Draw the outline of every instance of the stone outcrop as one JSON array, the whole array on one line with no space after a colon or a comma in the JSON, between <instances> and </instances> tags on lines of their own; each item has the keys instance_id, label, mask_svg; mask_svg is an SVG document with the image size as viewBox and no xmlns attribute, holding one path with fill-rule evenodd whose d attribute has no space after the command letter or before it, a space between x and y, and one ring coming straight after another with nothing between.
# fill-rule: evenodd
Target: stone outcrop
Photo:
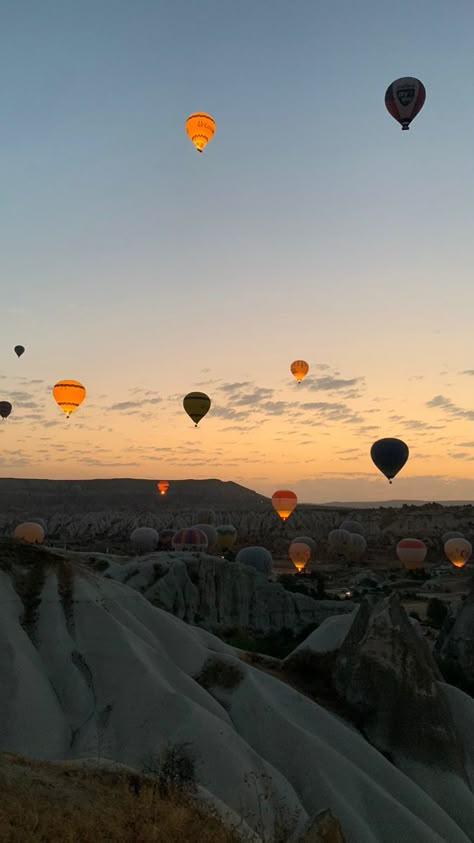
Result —
<instances>
[{"instance_id":1,"label":"stone outcrop","mask_svg":"<svg viewBox=\"0 0 474 843\"><path fill-rule=\"evenodd\" d=\"M315 600L305 595L290 593L251 567L200 553L169 554L165 552L158 552L123 563L111 561L103 571L106 577L123 582L142 593L152 604L172 613L188 623L208 628L231 627L250 628L259 632L268 632L288 628L298 633L311 624L319 624L328 617L351 612L356 607L349 601ZM87 564L93 564L90 559L106 563L107 557L89 554L82 557Z\"/></svg>"},{"instance_id":2,"label":"stone outcrop","mask_svg":"<svg viewBox=\"0 0 474 843\"><path fill-rule=\"evenodd\" d=\"M301 843L346 843L346 839L343 834L341 826L337 818L328 809L318 814L311 823L305 836L302 838Z\"/></svg>"},{"instance_id":3,"label":"stone outcrop","mask_svg":"<svg viewBox=\"0 0 474 843\"><path fill-rule=\"evenodd\" d=\"M456 615L449 614L441 631L435 650L435 654L440 661L445 675L449 682L450 678L470 693L474 693L474 584L470 593L465 600L458 606Z\"/></svg>"},{"instance_id":4,"label":"stone outcrop","mask_svg":"<svg viewBox=\"0 0 474 843\"><path fill-rule=\"evenodd\" d=\"M427 644L410 622L396 595L380 600L372 609L367 602L362 604L339 651L333 673L334 687L354 713L354 720L371 743L401 766L407 758L416 763L445 769L465 778L464 757L462 746L445 696L439 685L440 673Z\"/></svg>"}]
</instances>

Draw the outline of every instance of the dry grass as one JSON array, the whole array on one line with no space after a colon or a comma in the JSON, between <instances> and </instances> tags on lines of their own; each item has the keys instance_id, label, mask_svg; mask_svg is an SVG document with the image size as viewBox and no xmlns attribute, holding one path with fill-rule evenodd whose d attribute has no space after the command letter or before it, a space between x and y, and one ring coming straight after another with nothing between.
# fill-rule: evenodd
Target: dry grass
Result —
<instances>
[{"instance_id":1,"label":"dry grass","mask_svg":"<svg viewBox=\"0 0 474 843\"><path fill-rule=\"evenodd\" d=\"M214 813L183 794L171 794L165 798L160 797L155 783L151 777L133 774L126 771L112 771L41 762L10 754L0 755L0 840L4 843L99 843L175 843L238 843L242 839L235 830L227 829Z\"/></svg>"}]
</instances>

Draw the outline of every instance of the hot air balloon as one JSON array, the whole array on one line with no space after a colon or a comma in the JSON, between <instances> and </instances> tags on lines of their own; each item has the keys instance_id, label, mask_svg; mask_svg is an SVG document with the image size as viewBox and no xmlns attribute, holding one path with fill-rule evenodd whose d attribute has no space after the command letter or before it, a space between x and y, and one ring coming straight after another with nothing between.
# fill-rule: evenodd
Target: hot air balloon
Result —
<instances>
[{"instance_id":1,"label":"hot air balloon","mask_svg":"<svg viewBox=\"0 0 474 843\"><path fill-rule=\"evenodd\" d=\"M470 542L464 538L452 538L447 541L444 547L445 554L449 560L455 567L460 568L466 564L470 558L472 553L472 546Z\"/></svg>"},{"instance_id":2,"label":"hot air balloon","mask_svg":"<svg viewBox=\"0 0 474 843\"><path fill-rule=\"evenodd\" d=\"M16 527L14 533L14 537L33 544L41 544L44 540L44 535L45 535L43 527L39 524L34 522L23 522Z\"/></svg>"},{"instance_id":3,"label":"hot air balloon","mask_svg":"<svg viewBox=\"0 0 474 843\"><path fill-rule=\"evenodd\" d=\"M216 548L219 553L224 553L229 551L235 544L237 537L237 529L232 525L219 525L216 529L217 535Z\"/></svg>"},{"instance_id":4,"label":"hot air balloon","mask_svg":"<svg viewBox=\"0 0 474 843\"><path fill-rule=\"evenodd\" d=\"M340 525L340 529L344 529L353 534L357 534L364 535L364 530L362 526L359 521L348 519L343 521Z\"/></svg>"},{"instance_id":5,"label":"hot air balloon","mask_svg":"<svg viewBox=\"0 0 474 843\"><path fill-rule=\"evenodd\" d=\"M407 570L415 570L423 566L427 553L427 548L424 542L415 538L405 538L398 542L396 549L396 553L399 560Z\"/></svg>"},{"instance_id":6,"label":"hot air balloon","mask_svg":"<svg viewBox=\"0 0 474 843\"><path fill-rule=\"evenodd\" d=\"M190 115L187 119L185 124L186 132L200 154L208 142L212 138L215 131L215 121L209 114L202 112L198 112Z\"/></svg>"},{"instance_id":7,"label":"hot air balloon","mask_svg":"<svg viewBox=\"0 0 474 843\"><path fill-rule=\"evenodd\" d=\"M212 548L216 545L217 539L217 532L214 526L206 523L201 523L194 525L192 525L191 529L196 530L200 530L206 535L208 543L208 548Z\"/></svg>"},{"instance_id":8,"label":"hot air balloon","mask_svg":"<svg viewBox=\"0 0 474 843\"><path fill-rule=\"evenodd\" d=\"M66 415L68 419L71 413L76 411L86 396L86 392L85 388L80 382L70 379L66 379L57 382L53 388L53 396L56 402Z\"/></svg>"},{"instance_id":9,"label":"hot air balloon","mask_svg":"<svg viewBox=\"0 0 474 843\"><path fill-rule=\"evenodd\" d=\"M290 370L296 379L299 384L307 374L309 370L309 366L307 362L303 360L297 360L292 362L290 366Z\"/></svg>"},{"instance_id":10,"label":"hot air balloon","mask_svg":"<svg viewBox=\"0 0 474 843\"><path fill-rule=\"evenodd\" d=\"M238 553L236 557L236 562L253 568L263 574L267 575L271 574L273 563L272 555L270 551L263 547L257 546L252 546L250 547L242 548Z\"/></svg>"},{"instance_id":11,"label":"hot air balloon","mask_svg":"<svg viewBox=\"0 0 474 843\"><path fill-rule=\"evenodd\" d=\"M446 531L442 536L441 541L443 545L444 546L450 539L457 538L464 538L464 534L458 531Z\"/></svg>"},{"instance_id":12,"label":"hot air balloon","mask_svg":"<svg viewBox=\"0 0 474 843\"><path fill-rule=\"evenodd\" d=\"M311 548L306 543L300 542L292 542L289 547L288 553L291 561L299 573L303 570L311 557Z\"/></svg>"},{"instance_id":13,"label":"hot air balloon","mask_svg":"<svg viewBox=\"0 0 474 843\"><path fill-rule=\"evenodd\" d=\"M155 551L159 543L159 533L154 528L146 527L141 527L134 529L130 536L130 540L135 550L139 553L149 553Z\"/></svg>"},{"instance_id":14,"label":"hot air balloon","mask_svg":"<svg viewBox=\"0 0 474 843\"><path fill-rule=\"evenodd\" d=\"M165 495L168 490L169 486L169 482L164 480L162 480L157 483L157 487L160 494L161 495Z\"/></svg>"},{"instance_id":15,"label":"hot air balloon","mask_svg":"<svg viewBox=\"0 0 474 843\"><path fill-rule=\"evenodd\" d=\"M205 551L208 546L208 540L206 535L201 529L191 528L183 528L174 535L172 542L173 549L176 551Z\"/></svg>"},{"instance_id":16,"label":"hot air balloon","mask_svg":"<svg viewBox=\"0 0 474 843\"><path fill-rule=\"evenodd\" d=\"M5 420L11 414L12 410L12 405L10 402L6 401L0 401L0 416Z\"/></svg>"},{"instance_id":17,"label":"hot air balloon","mask_svg":"<svg viewBox=\"0 0 474 843\"><path fill-rule=\"evenodd\" d=\"M211 399L205 394L201 392L192 392L187 394L183 400L183 406L185 411L195 423L195 427L197 427L199 422L208 412L211 406Z\"/></svg>"},{"instance_id":18,"label":"hot air balloon","mask_svg":"<svg viewBox=\"0 0 474 843\"><path fill-rule=\"evenodd\" d=\"M316 542L313 538L305 536L301 536L293 539L291 543L296 543L298 542L303 543L309 546L312 553L316 553L317 546Z\"/></svg>"},{"instance_id":19,"label":"hot air balloon","mask_svg":"<svg viewBox=\"0 0 474 843\"><path fill-rule=\"evenodd\" d=\"M345 551L345 555L347 560L354 563L361 560L367 548L367 543L365 538L360 533L350 532L350 541L348 546Z\"/></svg>"},{"instance_id":20,"label":"hot air balloon","mask_svg":"<svg viewBox=\"0 0 474 843\"><path fill-rule=\"evenodd\" d=\"M14 347L14 351L16 354L19 359L23 354L24 354L25 350L24 346L20 345L18 345Z\"/></svg>"},{"instance_id":21,"label":"hot air balloon","mask_svg":"<svg viewBox=\"0 0 474 843\"><path fill-rule=\"evenodd\" d=\"M391 116L401 124L403 130L408 130L411 122L420 111L424 104L426 96L426 91L422 82L416 78L410 77L403 77L392 82L387 89L385 96L385 105Z\"/></svg>"},{"instance_id":22,"label":"hot air balloon","mask_svg":"<svg viewBox=\"0 0 474 843\"><path fill-rule=\"evenodd\" d=\"M297 504L297 497L295 493L289 490L277 490L272 496L272 504L275 510L282 520L282 521L286 521L293 511Z\"/></svg>"},{"instance_id":23,"label":"hot air balloon","mask_svg":"<svg viewBox=\"0 0 474 843\"><path fill-rule=\"evenodd\" d=\"M351 541L351 534L346 530L339 528L331 531L328 535L328 548L332 551L338 554L346 555L349 549Z\"/></svg>"},{"instance_id":24,"label":"hot air balloon","mask_svg":"<svg viewBox=\"0 0 474 843\"><path fill-rule=\"evenodd\" d=\"M372 460L378 469L386 476L390 483L406 463L409 455L409 450L407 445L402 440L395 438L383 438L373 443L370 453Z\"/></svg>"}]
</instances>

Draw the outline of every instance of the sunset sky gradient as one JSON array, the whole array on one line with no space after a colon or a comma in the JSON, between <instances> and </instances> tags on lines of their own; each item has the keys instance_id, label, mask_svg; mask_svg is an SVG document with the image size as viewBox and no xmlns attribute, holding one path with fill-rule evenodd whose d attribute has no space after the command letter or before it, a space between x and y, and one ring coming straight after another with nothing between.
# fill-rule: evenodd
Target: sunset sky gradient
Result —
<instances>
[{"instance_id":1,"label":"sunset sky gradient","mask_svg":"<svg viewBox=\"0 0 474 843\"><path fill-rule=\"evenodd\" d=\"M412 2L281 0L135 0L7 0L0 9L0 249L1 275L0 400L11 400L14 413L0 428L0 473L5 477L89 478L122 476L172 479L216 477L236 481L269 495L276 488L292 487L302 501L474 498L474 207L473 6L471 0L458 0L453 10L442 0ZM428 89L425 107L405 133L384 108L384 91L393 78L417 75ZM411 448L410 461L391 487L376 470L369 457L370 443L381 436L401 436ZM88 395L81 408L68 422L51 398L51 386L62 377L84 382ZM183 130L188 113L203 109L216 118L216 135L200 156ZM197 430L182 409L182 397L193 388L209 393L214 405ZM288 370L295 357L309 361L310 375L299 387ZM19 361L12 350L19 342L28 348Z\"/></svg>"}]
</instances>

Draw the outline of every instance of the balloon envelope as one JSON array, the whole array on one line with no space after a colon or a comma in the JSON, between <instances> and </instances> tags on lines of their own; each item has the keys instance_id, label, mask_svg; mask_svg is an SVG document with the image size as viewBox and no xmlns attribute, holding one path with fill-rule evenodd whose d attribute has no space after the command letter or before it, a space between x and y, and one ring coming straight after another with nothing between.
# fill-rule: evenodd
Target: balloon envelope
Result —
<instances>
[{"instance_id":1,"label":"balloon envelope","mask_svg":"<svg viewBox=\"0 0 474 843\"><path fill-rule=\"evenodd\" d=\"M299 383L300 383L307 374L309 370L309 366L307 362L303 360L296 360L291 363L290 368L291 372Z\"/></svg>"},{"instance_id":2,"label":"balloon envelope","mask_svg":"<svg viewBox=\"0 0 474 843\"><path fill-rule=\"evenodd\" d=\"M86 397L86 392L85 388L80 382L70 379L65 379L57 382L53 388L53 396L56 402L66 415L68 418L72 412L75 412Z\"/></svg>"},{"instance_id":3,"label":"balloon envelope","mask_svg":"<svg viewBox=\"0 0 474 843\"><path fill-rule=\"evenodd\" d=\"M299 536L292 540L291 544L299 542L308 545L313 554L315 553L317 548L317 543L313 538L305 536Z\"/></svg>"},{"instance_id":4,"label":"balloon envelope","mask_svg":"<svg viewBox=\"0 0 474 843\"><path fill-rule=\"evenodd\" d=\"M211 404L211 399L205 394L201 392L192 392L187 394L183 400L183 406L185 411L194 422L197 428L199 421L206 415L210 408Z\"/></svg>"},{"instance_id":5,"label":"balloon envelope","mask_svg":"<svg viewBox=\"0 0 474 843\"><path fill-rule=\"evenodd\" d=\"M444 546L450 539L457 538L464 538L464 534L458 531L448 531L443 534L441 541L443 545Z\"/></svg>"},{"instance_id":6,"label":"balloon envelope","mask_svg":"<svg viewBox=\"0 0 474 843\"><path fill-rule=\"evenodd\" d=\"M172 542L173 549L176 551L205 551L208 546L208 539L206 534L201 529L191 528L183 528L174 535Z\"/></svg>"},{"instance_id":7,"label":"balloon envelope","mask_svg":"<svg viewBox=\"0 0 474 843\"><path fill-rule=\"evenodd\" d=\"M242 548L238 553L236 559L237 563L249 566L266 575L270 574L272 570L273 561L271 552L264 547L256 546L252 546L250 547Z\"/></svg>"},{"instance_id":8,"label":"balloon envelope","mask_svg":"<svg viewBox=\"0 0 474 843\"><path fill-rule=\"evenodd\" d=\"M391 83L387 89L385 96L385 105L391 116L401 124L403 130L408 130L411 122L416 116L424 105L426 94L425 87L421 81L413 77L402 77Z\"/></svg>"},{"instance_id":9,"label":"balloon envelope","mask_svg":"<svg viewBox=\"0 0 474 843\"><path fill-rule=\"evenodd\" d=\"M217 536L216 547L218 552L224 553L230 550L234 545L237 538L237 529L232 525L220 525L216 528Z\"/></svg>"},{"instance_id":10,"label":"balloon envelope","mask_svg":"<svg viewBox=\"0 0 474 843\"><path fill-rule=\"evenodd\" d=\"M157 547L159 543L159 533L154 528L146 527L141 527L134 529L130 536L130 541L136 550L141 553L146 553L153 552Z\"/></svg>"},{"instance_id":11,"label":"balloon envelope","mask_svg":"<svg viewBox=\"0 0 474 843\"><path fill-rule=\"evenodd\" d=\"M202 532L206 535L207 539L207 545L209 549L215 546L217 541L217 532L214 526L206 523L201 523L192 526L192 529L198 530Z\"/></svg>"},{"instance_id":12,"label":"balloon envelope","mask_svg":"<svg viewBox=\"0 0 474 843\"><path fill-rule=\"evenodd\" d=\"M215 131L215 121L210 115L204 112L197 112L190 115L187 119L185 124L186 132L198 151L201 153L206 145L213 136Z\"/></svg>"},{"instance_id":13,"label":"balloon envelope","mask_svg":"<svg viewBox=\"0 0 474 843\"><path fill-rule=\"evenodd\" d=\"M348 546L345 551L346 558L352 562L357 562L362 558L367 548L367 543L365 538L361 534L353 532L355 533L350 533L350 541Z\"/></svg>"},{"instance_id":14,"label":"balloon envelope","mask_svg":"<svg viewBox=\"0 0 474 843\"><path fill-rule=\"evenodd\" d=\"M162 480L157 483L157 487L159 491L160 495L165 495L168 490L169 486L169 482L167 481Z\"/></svg>"},{"instance_id":15,"label":"balloon envelope","mask_svg":"<svg viewBox=\"0 0 474 843\"><path fill-rule=\"evenodd\" d=\"M21 357L25 351L25 350L24 346L20 345L18 345L14 347L14 351L18 357Z\"/></svg>"},{"instance_id":16,"label":"balloon envelope","mask_svg":"<svg viewBox=\"0 0 474 843\"><path fill-rule=\"evenodd\" d=\"M15 538L20 539L29 543L40 544L44 541L45 532L42 526L35 522L23 522L15 528L14 535Z\"/></svg>"},{"instance_id":17,"label":"balloon envelope","mask_svg":"<svg viewBox=\"0 0 474 843\"><path fill-rule=\"evenodd\" d=\"M406 463L409 455L409 449L405 442L399 439L390 437L380 439L373 443L370 454L373 462L380 471L391 481Z\"/></svg>"},{"instance_id":18,"label":"balloon envelope","mask_svg":"<svg viewBox=\"0 0 474 843\"><path fill-rule=\"evenodd\" d=\"M282 520L285 521L291 514L297 504L297 497L295 493L289 490L277 490L272 496L272 503L273 507Z\"/></svg>"},{"instance_id":19,"label":"balloon envelope","mask_svg":"<svg viewBox=\"0 0 474 843\"><path fill-rule=\"evenodd\" d=\"M337 553L346 554L349 549L351 541L351 534L346 530L339 528L331 531L328 535L328 545L329 549Z\"/></svg>"},{"instance_id":20,"label":"balloon envelope","mask_svg":"<svg viewBox=\"0 0 474 843\"><path fill-rule=\"evenodd\" d=\"M456 567L460 568L464 566L470 558L472 553L472 545L466 538L452 538L447 541L444 547L445 553L450 562Z\"/></svg>"},{"instance_id":21,"label":"balloon envelope","mask_svg":"<svg viewBox=\"0 0 474 843\"><path fill-rule=\"evenodd\" d=\"M340 529L344 529L353 534L357 534L362 535L364 534L364 529L360 523L355 520L348 519L343 521L340 525Z\"/></svg>"},{"instance_id":22,"label":"balloon envelope","mask_svg":"<svg viewBox=\"0 0 474 843\"><path fill-rule=\"evenodd\" d=\"M289 557L298 572L302 571L309 560L311 556L311 549L305 542L292 542L289 547L288 554L289 552Z\"/></svg>"},{"instance_id":23,"label":"balloon envelope","mask_svg":"<svg viewBox=\"0 0 474 843\"><path fill-rule=\"evenodd\" d=\"M398 542L396 549L396 553L399 560L407 570L414 570L423 566L427 553L427 548L424 542L415 538L405 538Z\"/></svg>"},{"instance_id":24,"label":"balloon envelope","mask_svg":"<svg viewBox=\"0 0 474 843\"><path fill-rule=\"evenodd\" d=\"M12 405L10 402L6 401L0 401L0 416L4 419L8 418L12 411Z\"/></svg>"}]
</instances>

